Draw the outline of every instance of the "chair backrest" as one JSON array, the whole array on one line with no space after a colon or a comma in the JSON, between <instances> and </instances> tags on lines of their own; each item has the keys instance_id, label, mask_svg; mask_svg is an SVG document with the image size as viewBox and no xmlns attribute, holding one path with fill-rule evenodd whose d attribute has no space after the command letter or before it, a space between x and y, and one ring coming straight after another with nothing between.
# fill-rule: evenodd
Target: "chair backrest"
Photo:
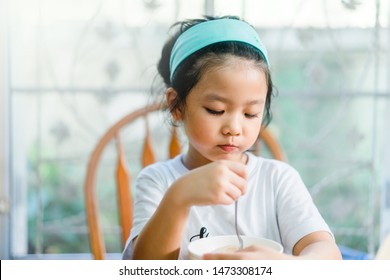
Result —
<instances>
[{"instance_id":1,"label":"chair backrest","mask_svg":"<svg viewBox=\"0 0 390 280\"><path fill-rule=\"evenodd\" d=\"M93 150L88 165L86 175L84 188L85 196L85 202L87 217L91 250L95 259L104 259L106 254L106 249L100 219L97 190L96 189L96 178L99 164L102 154L109 143L115 141L117 149L116 179L117 193L117 201L119 216L119 223L121 230L122 247L124 247L132 226L133 210L133 205L131 189L131 177L125 156L120 134L121 130L139 118L146 118L149 114L163 109L161 104L155 103L136 110L128 114L111 126L101 138ZM255 146L254 154L261 154L261 146L265 146L274 159L286 161L286 158L281 147L275 137L266 129L262 129L259 135L258 142ZM142 166L146 166L156 161L148 126L146 128L145 137L143 141L143 149L141 155ZM177 131L173 128L171 132L169 147L169 157L172 158L181 152L181 146ZM144 122L147 126L148 122Z\"/></svg>"}]
</instances>

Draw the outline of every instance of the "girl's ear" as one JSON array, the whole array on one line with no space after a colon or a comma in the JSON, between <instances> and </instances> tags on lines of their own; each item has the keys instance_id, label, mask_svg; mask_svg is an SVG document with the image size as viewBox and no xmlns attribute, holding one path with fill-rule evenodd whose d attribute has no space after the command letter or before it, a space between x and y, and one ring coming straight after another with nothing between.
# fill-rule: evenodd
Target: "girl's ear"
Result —
<instances>
[{"instance_id":1,"label":"girl's ear","mask_svg":"<svg viewBox=\"0 0 390 280\"><path fill-rule=\"evenodd\" d=\"M169 110L174 121L180 121L183 119L182 112L178 106L176 105L178 92L177 94L176 90L171 87L169 87L166 92L166 99Z\"/></svg>"}]
</instances>

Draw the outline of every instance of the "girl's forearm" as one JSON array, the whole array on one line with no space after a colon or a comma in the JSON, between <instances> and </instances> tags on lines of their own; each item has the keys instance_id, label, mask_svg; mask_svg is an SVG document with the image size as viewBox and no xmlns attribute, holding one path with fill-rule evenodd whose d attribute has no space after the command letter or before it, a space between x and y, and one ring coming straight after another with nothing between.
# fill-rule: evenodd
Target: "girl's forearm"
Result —
<instances>
[{"instance_id":1,"label":"girl's forearm","mask_svg":"<svg viewBox=\"0 0 390 280\"><path fill-rule=\"evenodd\" d=\"M334 242L326 241L319 241L308 246L302 251L299 257L299 258L303 259L328 260L341 260L342 258L339 250L337 246Z\"/></svg>"}]
</instances>

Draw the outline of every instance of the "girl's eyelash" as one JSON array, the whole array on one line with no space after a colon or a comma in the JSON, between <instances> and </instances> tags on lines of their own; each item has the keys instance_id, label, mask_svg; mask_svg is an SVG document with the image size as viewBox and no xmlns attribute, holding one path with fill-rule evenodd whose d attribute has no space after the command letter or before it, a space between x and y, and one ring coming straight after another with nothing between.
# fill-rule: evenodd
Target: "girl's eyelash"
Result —
<instances>
[{"instance_id":1,"label":"girl's eyelash","mask_svg":"<svg viewBox=\"0 0 390 280\"><path fill-rule=\"evenodd\" d=\"M207 112L213 115L221 115L225 112L223 110L221 111L217 111L207 108L205 108ZM245 117L250 118L257 118L258 116L258 114L251 114L245 113Z\"/></svg>"},{"instance_id":2,"label":"girl's eyelash","mask_svg":"<svg viewBox=\"0 0 390 280\"><path fill-rule=\"evenodd\" d=\"M207 112L213 115L220 115L224 113L224 111L217 111L207 108L205 108Z\"/></svg>"},{"instance_id":3,"label":"girl's eyelash","mask_svg":"<svg viewBox=\"0 0 390 280\"><path fill-rule=\"evenodd\" d=\"M248 118L257 118L258 116L258 114L246 114L244 115Z\"/></svg>"}]
</instances>

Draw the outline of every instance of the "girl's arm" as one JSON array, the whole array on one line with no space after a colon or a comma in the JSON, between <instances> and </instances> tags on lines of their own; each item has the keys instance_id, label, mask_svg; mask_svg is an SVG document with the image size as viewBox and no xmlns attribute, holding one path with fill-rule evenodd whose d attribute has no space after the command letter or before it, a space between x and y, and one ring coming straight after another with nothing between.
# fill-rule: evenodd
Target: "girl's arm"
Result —
<instances>
[{"instance_id":1,"label":"girl's arm","mask_svg":"<svg viewBox=\"0 0 390 280\"><path fill-rule=\"evenodd\" d=\"M236 162L226 161L216 161L191 171L186 175L180 178L171 185L154 213L134 242L133 253L133 259L177 259L179 255L180 245L186 226L191 206L196 205L204 205L231 204L240 196L244 193L246 185L246 170L245 165Z\"/></svg>"},{"instance_id":2,"label":"girl's arm","mask_svg":"<svg viewBox=\"0 0 390 280\"><path fill-rule=\"evenodd\" d=\"M179 255L180 244L181 240L189 213L189 207L181 204L172 186L163 198L159 206L144 228L134 242L133 253L133 259L177 259Z\"/></svg>"},{"instance_id":3,"label":"girl's arm","mask_svg":"<svg viewBox=\"0 0 390 280\"><path fill-rule=\"evenodd\" d=\"M323 260L329 259L330 260L342 260L341 254L336 244L331 236L328 232L319 231L307 235L297 242L293 250L293 255L289 255L277 252L271 249L260 246L251 246L240 251L229 253L206 254L202 257L205 259L224 260L231 259L229 260L240 259L249 259L258 260L262 259L269 260L281 259L286 260L290 259Z\"/></svg>"},{"instance_id":4,"label":"girl's arm","mask_svg":"<svg viewBox=\"0 0 390 280\"><path fill-rule=\"evenodd\" d=\"M297 242L293 250L293 254L298 256L302 259L313 259L320 260L331 259L338 260L342 259L340 251L337 245L332 237L328 232L323 231L319 231L307 235Z\"/></svg>"}]
</instances>

